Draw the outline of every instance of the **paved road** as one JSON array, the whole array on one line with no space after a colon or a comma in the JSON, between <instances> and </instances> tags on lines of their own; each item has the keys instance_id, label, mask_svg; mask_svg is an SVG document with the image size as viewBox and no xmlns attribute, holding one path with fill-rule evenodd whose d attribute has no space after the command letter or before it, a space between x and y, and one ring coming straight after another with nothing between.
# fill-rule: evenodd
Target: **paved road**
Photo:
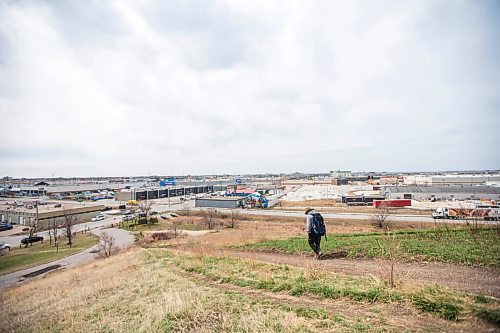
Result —
<instances>
[{"instance_id":1,"label":"paved road","mask_svg":"<svg viewBox=\"0 0 500 333\"><path fill-rule=\"evenodd\" d=\"M97 244L95 246L73 255L48 263L26 269L3 275L0 275L0 290L14 285L24 280L22 276L45 268L54 265L60 265L64 267L69 267L90 261L96 257ZM108 229L102 229L92 230L93 233L99 236L104 232L115 238L116 244L118 247L123 248L133 243L135 237L127 231L120 229L110 228Z\"/></svg>"}]
</instances>

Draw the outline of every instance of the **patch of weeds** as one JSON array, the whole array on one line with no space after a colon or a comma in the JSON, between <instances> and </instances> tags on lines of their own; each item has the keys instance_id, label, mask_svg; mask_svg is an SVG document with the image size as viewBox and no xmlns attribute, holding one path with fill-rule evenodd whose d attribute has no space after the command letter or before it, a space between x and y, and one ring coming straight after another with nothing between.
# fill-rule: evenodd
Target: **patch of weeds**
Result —
<instances>
[{"instance_id":1,"label":"patch of weeds","mask_svg":"<svg viewBox=\"0 0 500 333\"><path fill-rule=\"evenodd\" d=\"M354 327L355 332L367 332L372 327L370 324L362 322L363 321L357 321L354 325L353 329Z\"/></svg>"},{"instance_id":2,"label":"patch of weeds","mask_svg":"<svg viewBox=\"0 0 500 333\"><path fill-rule=\"evenodd\" d=\"M500 328L500 310L486 309L483 308L476 311L477 316L488 322L493 323L496 327Z\"/></svg>"},{"instance_id":3,"label":"patch of weeds","mask_svg":"<svg viewBox=\"0 0 500 333\"><path fill-rule=\"evenodd\" d=\"M483 304L487 304L491 302L491 300L487 297L483 295L478 295L474 296L474 301L477 303Z\"/></svg>"},{"instance_id":4,"label":"patch of weeds","mask_svg":"<svg viewBox=\"0 0 500 333\"><path fill-rule=\"evenodd\" d=\"M337 314L333 316L332 319L334 322L341 323L346 321L345 317L339 314Z\"/></svg>"},{"instance_id":5,"label":"patch of weeds","mask_svg":"<svg viewBox=\"0 0 500 333\"><path fill-rule=\"evenodd\" d=\"M457 321L459 317L463 310L457 303L443 295L438 295L434 289L427 288L427 290L413 295L412 303L421 311L431 313L437 315L442 318L448 320L453 321Z\"/></svg>"},{"instance_id":6,"label":"patch of weeds","mask_svg":"<svg viewBox=\"0 0 500 333\"><path fill-rule=\"evenodd\" d=\"M292 310L300 317L303 317L309 319L319 319L324 320L329 318L328 314L325 310L321 309L315 309L299 307Z\"/></svg>"}]
</instances>

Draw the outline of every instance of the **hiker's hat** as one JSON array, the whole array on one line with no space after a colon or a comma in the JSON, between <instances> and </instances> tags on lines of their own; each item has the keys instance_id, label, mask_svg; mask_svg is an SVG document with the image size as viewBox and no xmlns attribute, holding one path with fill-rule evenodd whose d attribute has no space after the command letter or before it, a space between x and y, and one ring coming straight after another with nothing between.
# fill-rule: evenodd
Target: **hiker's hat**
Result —
<instances>
[{"instance_id":1,"label":"hiker's hat","mask_svg":"<svg viewBox=\"0 0 500 333\"><path fill-rule=\"evenodd\" d=\"M305 214L307 214L314 209L312 208L307 208L305 212Z\"/></svg>"}]
</instances>

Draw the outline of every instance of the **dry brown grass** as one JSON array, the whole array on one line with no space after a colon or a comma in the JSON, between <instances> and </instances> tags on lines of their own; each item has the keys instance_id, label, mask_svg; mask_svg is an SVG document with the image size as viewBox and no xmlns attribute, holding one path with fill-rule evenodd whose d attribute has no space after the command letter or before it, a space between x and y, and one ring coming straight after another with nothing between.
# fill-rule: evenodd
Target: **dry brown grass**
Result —
<instances>
[{"instance_id":1,"label":"dry brown grass","mask_svg":"<svg viewBox=\"0 0 500 333\"><path fill-rule=\"evenodd\" d=\"M233 292L228 293L221 289L206 286L202 283L185 278L154 258L144 259L147 255L144 250L136 248L112 257L79 267L53 273L3 292L1 300L0 325L0 332L215 332L280 332L353 331L358 318L346 318L338 322L323 318L321 323L315 316L305 316L291 306L266 300L257 299Z\"/></svg>"},{"instance_id":2,"label":"dry brown grass","mask_svg":"<svg viewBox=\"0 0 500 333\"><path fill-rule=\"evenodd\" d=\"M201 245L218 249L230 246L241 245L269 240L280 239L305 235L305 218L299 217L269 216L247 215L243 215L241 220L238 220L238 228L223 228L213 233L209 233L199 236L190 236L172 239L163 242L164 245L180 245L190 247ZM370 220L338 219L326 219L327 230L329 234L361 233L362 232L381 232ZM388 222L389 230L417 229L434 227L434 223L423 223L413 224L405 222ZM199 217L192 216L190 217L182 217L182 224L186 224L186 219L190 219L191 223L196 224L203 224ZM220 220L224 223L224 215ZM148 238L146 232L144 237Z\"/></svg>"}]
</instances>

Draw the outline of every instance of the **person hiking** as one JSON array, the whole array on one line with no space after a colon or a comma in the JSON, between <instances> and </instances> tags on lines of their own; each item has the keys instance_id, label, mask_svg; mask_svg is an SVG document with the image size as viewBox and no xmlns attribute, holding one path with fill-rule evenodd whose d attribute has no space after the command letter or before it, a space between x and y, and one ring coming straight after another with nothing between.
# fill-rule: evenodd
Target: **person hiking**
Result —
<instances>
[{"instance_id":1,"label":"person hiking","mask_svg":"<svg viewBox=\"0 0 500 333\"><path fill-rule=\"evenodd\" d=\"M327 234L326 232L322 216L318 213L312 208L307 208L305 212L306 216L306 230L308 234L308 242L312 250L314 251L316 259L320 259L322 255L320 248L321 237Z\"/></svg>"}]
</instances>

